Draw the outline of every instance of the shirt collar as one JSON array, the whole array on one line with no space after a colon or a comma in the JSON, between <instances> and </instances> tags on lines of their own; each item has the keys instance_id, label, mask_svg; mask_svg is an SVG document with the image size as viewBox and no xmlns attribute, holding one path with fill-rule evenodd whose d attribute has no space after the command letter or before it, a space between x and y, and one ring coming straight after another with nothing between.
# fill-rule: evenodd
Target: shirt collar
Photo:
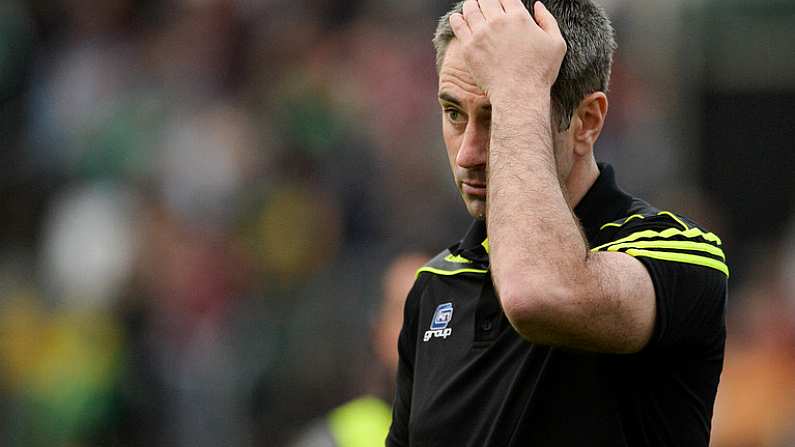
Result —
<instances>
[{"instance_id":1,"label":"shirt collar","mask_svg":"<svg viewBox=\"0 0 795 447\"><path fill-rule=\"evenodd\" d=\"M573 211L580 221L588 240L592 241L603 224L626 216L632 205L633 198L622 190L616 183L614 170L612 166L606 163L598 162L600 175Z\"/></svg>"},{"instance_id":2,"label":"shirt collar","mask_svg":"<svg viewBox=\"0 0 795 447\"><path fill-rule=\"evenodd\" d=\"M624 217L631 207L633 199L617 185L613 168L609 163L598 162L600 175L575 208L574 212L580 221L588 240L593 241L602 224ZM486 225L485 220L475 218L464 237L457 243L449 248L452 253L477 262L488 262L488 244L486 238Z\"/></svg>"},{"instance_id":3,"label":"shirt collar","mask_svg":"<svg viewBox=\"0 0 795 447\"><path fill-rule=\"evenodd\" d=\"M473 261L485 263L488 262L488 254L486 248L488 246L486 242L486 224L484 219L474 219L463 239L451 247L450 250L453 254L462 256Z\"/></svg>"}]
</instances>

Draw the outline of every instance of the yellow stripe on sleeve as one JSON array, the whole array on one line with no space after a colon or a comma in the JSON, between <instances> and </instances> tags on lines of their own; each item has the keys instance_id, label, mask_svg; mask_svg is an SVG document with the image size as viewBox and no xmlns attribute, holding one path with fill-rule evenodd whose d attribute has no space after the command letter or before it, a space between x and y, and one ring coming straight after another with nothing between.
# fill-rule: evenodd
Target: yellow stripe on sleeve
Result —
<instances>
[{"instance_id":1,"label":"yellow stripe on sleeve","mask_svg":"<svg viewBox=\"0 0 795 447\"><path fill-rule=\"evenodd\" d=\"M655 241L639 241L622 243L611 245L606 249L609 251L618 251L625 248L637 248L641 249L646 248L675 249L698 251L709 253L719 257L725 261L725 255L721 249L708 243L684 241L669 241L657 240Z\"/></svg>"},{"instance_id":2,"label":"yellow stripe on sleeve","mask_svg":"<svg viewBox=\"0 0 795 447\"><path fill-rule=\"evenodd\" d=\"M657 238L666 239L677 236L681 236L689 238L695 238L699 237L709 241L714 242L718 245L722 244L721 240L715 234L710 232L706 233L697 228L693 228L683 231L677 228L670 228L662 231L645 230L630 234L630 235L620 239L606 243L592 249L592 251L600 251L611 245L635 241L642 238Z\"/></svg>"},{"instance_id":3,"label":"yellow stripe on sleeve","mask_svg":"<svg viewBox=\"0 0 795 447\"><path fill-rule=\"evenodd\" d=\"M628 217L621 223L620 224L616 223L607 223L601 226L600 229L601 230L608 227L620 227L627 223L628 222L634 219L643 219L646 217L640 214L635 214Z\"/></svg>"},{"instance_id":4,"label":"yellow stripe on sleeve","mask_svg":"<svg viewBox=\"0 0 795 447\"><path fill-rule=\"evenodd\" d=\"M655 259L699 265L715 269L720 271L729 277L729 270L726 264L711 258L695 255L680 253L665 252L634 249L628 249L625 253L635 257L647 257Z\"/></svg>"},{"instance_id":5,"label":"yellow stripe on sleeve","mask_svg":"<svg viewBox=\"0 0 795 447\"><path fill-rule=\"evenodd\" d=\"M662 211L658 213L658 217L660 215L666 215L670 217L678 223L683 226L685 230L689 230L690 228L679 218L674 214L668 211Z\"/></svg>"},{"instance_id":6,"label":"yellow stripe on sleeve","mask_svg":"<svg viewBox=\"0 0 795 447\"><path fill-rule=\"evenodd\" d=\"M611 222L605 224L600 227L600 230L610 227L614 227L619 228L626 224L632 220L637 219L644 219L651 216L645 216L641 214L633 214L626 218L620 223ZM686 223L673 213L668 211L660 211L656 216L668 216L684 228L684 230L689 230L690 228Z\"/></svg>"}]
</instances>

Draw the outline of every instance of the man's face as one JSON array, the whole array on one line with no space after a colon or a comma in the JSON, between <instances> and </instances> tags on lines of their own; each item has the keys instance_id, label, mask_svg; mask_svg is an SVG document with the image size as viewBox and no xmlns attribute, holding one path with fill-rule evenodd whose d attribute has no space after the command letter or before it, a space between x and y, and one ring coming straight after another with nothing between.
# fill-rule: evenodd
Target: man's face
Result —
<instances>
[{"instance_id":1,"label":"man's face","mask_svg":"<svg viewBox=\"0 0 795 447\"><path fill-rule=\"evenodd\" d=\"M491 113L491 105L487 96L475 83L467 68L458 39L452 39L447 48L439 74L439 102L442 109L443 137L455 183L460 192L469 213L475 218L484 219L486 212L486 170L490 137ZM559 173L562 179L567 178L573 162L571 151L565 151L568 132L553 132L553 137Z\"/></svg>"}]
</instances>

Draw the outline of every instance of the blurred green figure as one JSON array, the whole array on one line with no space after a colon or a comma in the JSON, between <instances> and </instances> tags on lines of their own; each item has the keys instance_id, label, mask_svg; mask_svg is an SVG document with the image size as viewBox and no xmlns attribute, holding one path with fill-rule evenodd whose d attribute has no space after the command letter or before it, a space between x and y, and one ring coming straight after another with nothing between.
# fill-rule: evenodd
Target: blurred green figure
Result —
<instances>
[{"instance_id":1,"label":"blurred green figure","mask_svg":"<svg viewBox=\"0 0 795 447\"><path fill-rule=\"evenodd\" d=\"M373 364L377 370L371 374L384 376L377 381L380 385L379 396L367 394L352 400L332 410L324 417L309 425L289 447L364 447L383 446L391 423L391 404L386 399L391 399L394 392L394 377L396 373L398 360L397 341L402 324L404 303L414 281L417 270L427 261L427 257L416 253L410 253L397 256L385 271L383 278L383 298L371 327L371 338L373 342L373 351L378 362Z\"/></svg>"}]
</instances>

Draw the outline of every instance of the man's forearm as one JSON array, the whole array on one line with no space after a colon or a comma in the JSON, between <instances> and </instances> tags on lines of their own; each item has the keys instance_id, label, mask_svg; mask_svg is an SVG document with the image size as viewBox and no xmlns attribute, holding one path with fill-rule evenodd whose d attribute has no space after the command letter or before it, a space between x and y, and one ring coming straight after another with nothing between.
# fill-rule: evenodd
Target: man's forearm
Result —
<instances>
[{"instance_id":1,"label":"man's forearm","mask_svg":"<svg viewBox=\"0 0 795 447\"><path fill-rule=\"evenodd\" d=\"M549 91L540 90L541 93L531 91L504 99L498 96L492 99L492 124L488 171L487 224L491 253L491 265L493 278L507 315L516 324L533 315L543 303L534 303L540 292L554 297L558 293L566 293L566 287L577 282L575 276L582 268L588 253L577 222L570 209L559 179L553 146Z\"/></svg>"}]
</instances>

